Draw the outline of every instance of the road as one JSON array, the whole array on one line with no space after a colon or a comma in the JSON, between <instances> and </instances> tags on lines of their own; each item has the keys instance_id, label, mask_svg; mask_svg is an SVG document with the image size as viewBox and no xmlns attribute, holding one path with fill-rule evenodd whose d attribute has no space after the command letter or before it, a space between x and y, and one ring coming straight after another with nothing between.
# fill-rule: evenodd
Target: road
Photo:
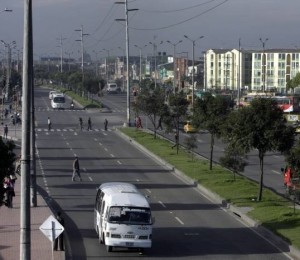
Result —
<instances>
[{"instance_id":1,"label":"road","mask_svg":"<svg viewBox=\"0 0 300 260\"><path fill-rule=\"evenodd\" d=\"M111 108L111 113L99 113L99 111L85 111L80 109L59 111L52 111L48 97L49 90L43 89L37 89L35 95L36 119L37 171L37 181L40 191L54 210L61 210L65 218L65 226L67 239L66 248L67 259L79 260L84 259L131 259L139 256L138 252L121 249L116 249L111 253L106 252L105 247L99 244L96 233L93 227L93 207L97 188L101 183L109 181L124 181L134 183L149 198L155 220L153 235L153 247L144 254L142 259L200 259L292 259L287 255L260 236L255 228L250 228L245 225L237 218L225 209L214 204L194 187L175 176L171 172L143 153L127 141L122 139L112 127L123 124L126 117L126 113L117 101L121 96L104 97ZM83 181L71 182L72 164L75 156L79 157ZM79 130L78 117L82 117L85 125L89 116L92 121L93 131ZM52 131L47 130L47 116L51 118L53 126ZM104 131L103 123L105 118L109 119L108 131ZM288 252L288 248L281 248L284 252Z\"/></svg>"}]
</instances>

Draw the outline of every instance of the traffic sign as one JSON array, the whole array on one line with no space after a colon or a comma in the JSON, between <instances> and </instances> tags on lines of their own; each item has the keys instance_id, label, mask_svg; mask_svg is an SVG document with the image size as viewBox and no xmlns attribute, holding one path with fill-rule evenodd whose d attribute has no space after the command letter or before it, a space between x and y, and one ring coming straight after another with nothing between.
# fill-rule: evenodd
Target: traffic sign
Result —
<instances>
[{"instance_id":1,"label":"traffic sign","mask_svg":"<svg viewBox=\"0 0 300 260\"><path fill-rule=\"evenodd\" d=\"M50 241L54 242L55 239L64 231L64 227L58 222L58 220L51 215L48 218L39 228L42 232Z\"/></svg>"}]
</instances>

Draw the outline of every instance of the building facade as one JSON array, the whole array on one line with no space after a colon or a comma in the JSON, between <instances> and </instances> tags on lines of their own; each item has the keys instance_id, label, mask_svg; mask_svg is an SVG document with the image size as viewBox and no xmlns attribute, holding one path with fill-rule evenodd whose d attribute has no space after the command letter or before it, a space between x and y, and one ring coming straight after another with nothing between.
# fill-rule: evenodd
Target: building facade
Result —
<instances>
[{"instance_id":1,"label":"building facade","mask_svg":"<svg viewBox=\"0 0 300 260\"><path fill-rule=\"evenodd\" d=\"M241 90L260 91L274 91L282 93L286 93L286 84L291 79L300 71L299 65L300 61L300 49L282 49L254 50L222 49L208 49L205 54L205 66L204 85L206 89L238 90L239 86Z\"/></svg>"}]
</instances>

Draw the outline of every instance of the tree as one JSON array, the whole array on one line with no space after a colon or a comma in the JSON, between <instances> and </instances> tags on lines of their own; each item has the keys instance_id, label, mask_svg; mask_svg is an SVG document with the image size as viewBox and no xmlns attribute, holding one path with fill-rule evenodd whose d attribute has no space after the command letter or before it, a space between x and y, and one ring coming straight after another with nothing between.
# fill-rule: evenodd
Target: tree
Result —
<instances>
[{"instance_id":1,"label":"tree","mask_svg":"<svg viewBox=\"0 0 300 260\"><path fill-rule=\"evenodd\" d=\"M15 159L15 154L13 151L15 147L14 141L10 141L4 142L1 136L0 139L0 159L1 157L0 164L0 178L1 182L0 189L0 207L2 204L4 193L3 185L2 184L4 180L4 177L8 176L14 173L14 164L16 157Z\"/></svg>"},{"instance_id":2,"label":"tree","mask_svg":"<svg viewBox=\"0 0 300 260\"><path fill-rule=\"evenodd\" d=\"M158 118L160 115L161 117L164 110L165 112L165 95L164 91L160 88L153 89L148 87L141 90L141 93L137 96L136 101L133 105L134 106L136 111L140 111L148 117L153 126L154 130L154 138L156 138L156 133Z\"/></svg>"},{"instance_id":3,"label":"tree","mask_svg":"<svg viewBox=\"0 0 300 260\"><path fill-rule=\"evenodd\" d=\"M187 149L191 154L192 159L193 161L194 156L194 152L192 151L198 147L197 144L197 140L195 135L189 135L189 136L185 138L184 143Z\"/></svg>"},{"instance_id":4,"label":"tree","mask_svg":"<svg viewBox=\"0 0 300 260\"><path fill-rule=\"evenodd\" d=\"M230 147L234 147L239 151L241 151L246 154L252 150L257 148L260 167L260 175L259 190L257 198L257 202L262 200L264 169L264 157L268 151L274 151L287 152L293 145L295 136L293 127L286 125L282 110L277 105L276 100L261 98L256 98L251 102L250 106L244 107L231 113L228 117L223 127L222 135L224 139Z\"/></svg>"},{"instance_id":5,"label":"tree","mask_svg":"<svg viewBox=\"0 0 300 260\"><path fill-rule=\"evenodd\" d=\"M233 172L234 180L235 182L236 178L236 174L239 172L242 172L247 164L244 159L244 152L240 150L239 150L237 146L229 146L225 149L224 156L221 157L220 160L221 165L229 169Z\"/></svg>"},{"instance_id":6,"label":"tree","mask_svg":"<svg viewBox=\"0 0 300 260\"><path fill-rule=\"evenodd\" d=\"M286 152L285 159L287 163L292 169L296 169L299 170L300 168L300 140L298 140L295 146L290 150L289 150L287 154Z\"/></svg>"},{"instance_id":7,"label":"tree","mask_svg":"<svg viewBox=\"0 0 300 260\"><path fill-rule=\"evenodd\" d=\"M209 94L201 98L197 98L194 106L193 117L192 116L193 125L197 128L201 127L209 131L211 135L210 148L210 163L209 169L212 170L213 155L214 141L216 137L220 137L221 133L221 127L227 116L230 112L230 106L229 101L219 96L215 97Z\"/></svg>"},{"instance_id":8,"label":"tree","mask_svg":"<svg viewBox=\"0 0 300 260\"><path fill-rule=\"evenodd\" d=\"M293 94L295 89L295 88L300 86L300 72L298 72L295 77L291 79L288 81L286 86L287 90L288 92L288 90L292 90Z\"/></svg>"},{"instance_id":9,"label":"tree","mask_svg":"<svg viewBox=\"0 0 300 260\"><path fill-rule=\"evenodd\" d=\"M179 145L179 141L180 137L179 132L180 123L185 119L187 115L187 111L189 103L186 98L186 96L183 92L179 92L179 93L169 95L169 104L168 109L164 111L163 117L163 121L166 125L167 127L167 131L171 131L174 127L177 135L177 140L176 144L177 150L177 155L178 153Z\"/></svg>"}]
</instances>

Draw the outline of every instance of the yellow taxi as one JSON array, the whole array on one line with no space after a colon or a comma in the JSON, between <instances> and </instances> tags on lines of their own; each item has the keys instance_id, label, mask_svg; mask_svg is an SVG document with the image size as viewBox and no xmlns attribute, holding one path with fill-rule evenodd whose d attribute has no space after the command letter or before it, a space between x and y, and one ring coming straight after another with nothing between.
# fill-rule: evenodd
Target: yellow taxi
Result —
<instances>
[{"instance_id":1,"label":"yellow taxi","mask_svg":"<svg viewBox=\"0 0 300 260\"><path fill-rule=\"evenodd\" d=\"M193 126L190 121L187 121L186 124L185 123L183 130L184 128L184 132L188 133L192 133L196 132L196 128L194 127Z\"/></svg>"}]
</instances>

